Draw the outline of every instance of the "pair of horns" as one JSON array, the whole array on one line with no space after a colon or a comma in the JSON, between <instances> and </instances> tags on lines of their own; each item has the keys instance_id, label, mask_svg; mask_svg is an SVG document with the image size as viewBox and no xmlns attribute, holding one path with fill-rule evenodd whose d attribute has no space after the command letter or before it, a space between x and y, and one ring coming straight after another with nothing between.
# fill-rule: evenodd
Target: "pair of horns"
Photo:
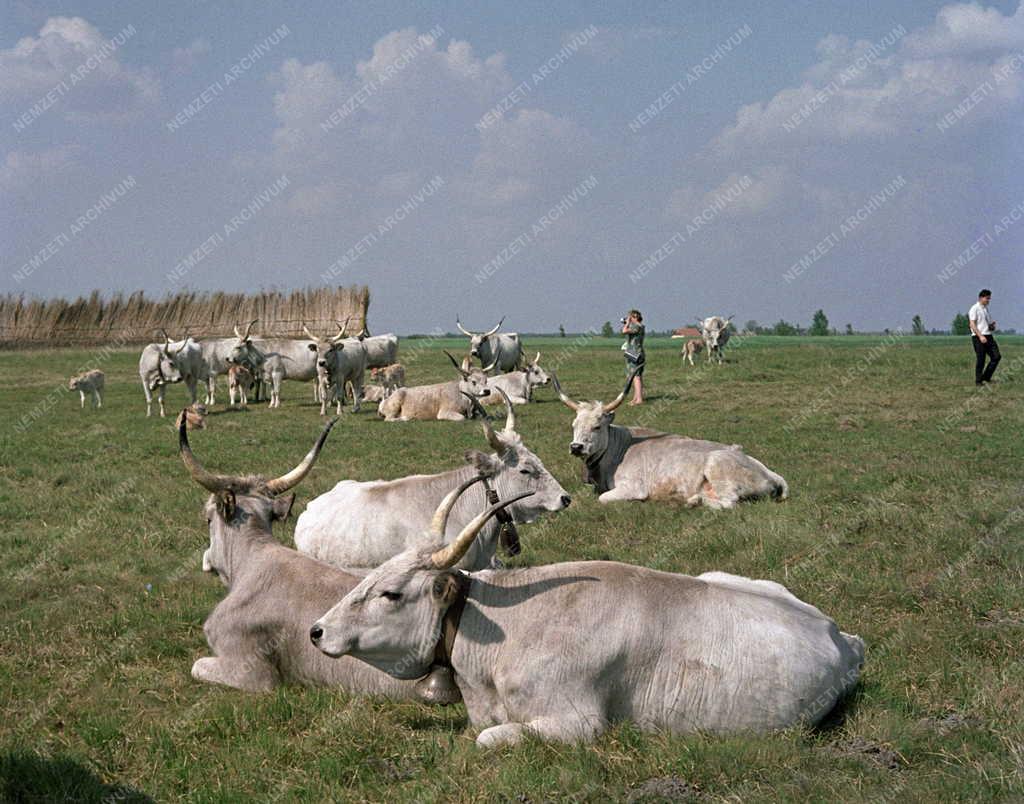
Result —
<instances>
[{"instance_id":1,"label":"pair of horns","mask_svg":"<svg viewBox=\"0 0 1024 804\"><path fill-rule=\"evenodd\" d=\"M182 460L194 480L204 488L213 493L235 488L243 484L238 477L215 474L207 471L194 456L188 441L186 416L182 415L179 427L179 449ZM272 496L286 491L295 486L305 478L316 461L327 437L338 419L334 418L326 424L312 448L297 466L282 476L266 481L265 488Z\"/></svg>"},{"instance_id":2,"label":"pair of horns","mask_svg":"<svg viewBox=\"0 0 1024 804\"><path fill-rule=\"evenodd\" d=\"M165 339L164 350L169 356L175 356L183 350L188 340L188 329L186 328L181 345L176 350L172 351L170 349L171 340L166 330L161 328L161 332L164 336Z\"/></svg>"},{"instance_id":3,"label":"pair of horns","mask_svg":"<svg viewBox=\"0 0 1024 804\"><path fill-rule=\"evenodd\" d=\"M239 329L237 325L234 326L234 333L237 338L242 341L246 341L248 339L253 327L258 321L260 319L253 319L248 325L244 335L239 333Z\"/></svg>"},{"instance_id":4,"label":"pair of horns","mask_svg":"<svg viewBox=\"0 0 1024 804\"><path fill-rule=\"evenodd\" d=\"M507 445L503 443L494 430L491 416L485 411L478 398L468 393L463 391L463 395L469 399L475 411L481 416L483 429L488 442L492 448L501 453L506 449ZM502 395L506 409L506 420L504 432L515 432L517 423L515 411L509 397L503 389L496 387L494 388Z\"/></svg>"},{"instance_id":5,"label":"pair of horns","mask_svg":"<svg viewBox=\"0 0 1024 804\"><path fill-rule=\"evenodd\" d=\"M617 409L623 402L636 376L640 369L639 365L629 375L623 389L615 399L608 403L602 405L602 409L604 413L610 413ZM554 387L560 399L566 406L575 411L579 410L579 403L573 400L562 390L556 374L552 371L551 376Z\"/></svg>"},{"instance_id":6,"label":"pair of horns","mask_svg":"<svg viewBox=\"0 0 1024 804\"><path fill-rule=\"evenodd\" d=\"M324 339L331 343L336 343L346 336L348 319L346 319L345 325L338 322L335 322L339 329L338 333L334 336L326 339ZM307 326L303 323L302 328L308 338L316 342L320 342L322 340L312 333Z\"/></svg>"},{"instance_id":7,"label":"pair of horns","mask_svg":"<svg viewBox=\"0 0 1024 804\"><path fill-rule=\"evenodd\" d=\"M466 553L480 531L493 515L504 508L520 500L533 495L533 492L525 492L506 500L497 502L479 514L465 526L454 541L431 554L431 561L436 569L447 569L458 563ZM449 516L457 500L468 488L484 479L484 475L478 474L461 484L446 495L436 510L431 522L430 536L438 540L443 540Z\"/></svg>"},{"instance_id":8,"label":"pair of horns","mask_svg":"<svg viewBox=\"0 0 1024 804\"><path fill-rule=\"evenodd\" d=\"M485 333L476 333L469 331L462 326L457 315L457 327L463 334L472 337L478 335L482 337L488 337L495 334L497 332L504 320L504 315L495 327Z\"/></svg>"},{"instance_id":9,"label":"pair of horns","mask_svg":"<svg viewBox=\"0 0 1024 804\"><path fill-rule=\"evenodd\" d=\"M443 350L457 370L461 373L463 377L468 377L471 372L464 366L469 365L470 359L468 356L464 359L464 364L460 364L453 355L446 350ZM497 358L491 364L481 369L482 372L486 373L492 370L497 364Z\"/></svg>"}]
</instances>

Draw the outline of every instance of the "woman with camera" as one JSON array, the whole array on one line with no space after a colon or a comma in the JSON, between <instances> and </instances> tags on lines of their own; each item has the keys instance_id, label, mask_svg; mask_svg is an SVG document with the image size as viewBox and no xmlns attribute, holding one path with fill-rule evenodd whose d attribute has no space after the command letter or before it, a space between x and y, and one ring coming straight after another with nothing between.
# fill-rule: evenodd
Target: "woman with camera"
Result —
<instances>
[{"instance_id":1,"label":"woman with camera","mask_svg":"<svg viewBox=\"0 0 1024 804\"><path fill-rule=\"evenodd\" d=\"M638 310L632 309L626 318L621 319L622 327L621 332L627 336L626 342L621 346L625 354L627 377L635 371L636 372L633 382L634 395L630 405L638 405L643 403L643 382L642 378L646 359L644 348L645 329L642 315Z\"/></svg>"}]
</instances>

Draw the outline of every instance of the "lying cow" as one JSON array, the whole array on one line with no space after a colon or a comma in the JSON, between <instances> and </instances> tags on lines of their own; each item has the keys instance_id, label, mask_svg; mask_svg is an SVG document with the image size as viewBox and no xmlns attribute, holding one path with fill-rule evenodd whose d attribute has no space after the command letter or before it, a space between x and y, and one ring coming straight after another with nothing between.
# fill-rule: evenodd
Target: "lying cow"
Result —
<instances>
[{"instance_id":1,"label":"lying cow","mask_svg":"<svg viewBox=\"0 0 1024 804\"><path fill-rule=\"evenodd\" d=\"M475 473L489 475L488 484L506 498L528 490L535 495L508 508L514 524L531 523L544 513L564 510L572 500L535 454L528 449L515 429L516 419L510 402L506 401L507 418L503 430L496 432L483 411L483 431L494 454L468 453L472 465L436 474L366 482L343 480L331 490L311 501L296 523L294 539L299 551L339 567L374 567L418 541L427 526L429 514L448 491ZM496 526L489 526L467 552L460 566L471 570L492 566L502 533L515 534ZM452 540L473 515L485 506L483 489L478 495L465 497L455 509L445 538ZM518 540L503 545L510 553L518 552Z\"/></svg>"},{"instance_id":2,"label":"lying cow","mask_svg":"<svg viewBox=\"0 0 1024 804\"><path fill-rule=\"evenodd\" d=\"M94 369L70 378L68 388L72 391L77 390L80 394L80 407L84 409L86 395L91 394L93 407L102 408L102 394L105 383L105 375L101 370Z\"/></svg>"},{"instance_id":3,"label":"lying cow","mask_svg":"<svg viewBox=\"0 0 1024 804\"><path fill-rule=\"evenodd\" d=\"M482 369L470 367L468 357L461 366L451 354L446 352L462 379L423 386L400 387L380 403L377 413L387 421L431 420L435 419L460 421L470 417L473 406L466 396L485 397L490 394L487 373L493 366Z\"/></svg>"},{"instance_id":4,"label":"lying cow","mask_svg":"<svg viewBox=\"0 0 1024 804\"><path fill-rule=\"evenodd\" d=\"M199 681L220 684L248 691L265 691L284 683L338 687L352 693L382 695L397 699L421 698L442 703L457 701L457 689L438 699L434 674L417 683L399 680L352 658L334 662L315 649L308 640L308 623L356 586L360 579L291 550L278 542L272 532L272 523L287 518L294 502L294 494L285 494L309 473L333 425L329 421L313 447L298 466L279 478L213 475L202 467L192 453L184 426L179 426L179 446L182 460L196 482L211 493L204 510L209 523L210 546L203 555L202 570L218 574L229 594L217 605L203 626L213 656L197 659L192 668L192 676Z\"/></svg>"},{"instance_id":5,"label":"lying cow","mask_svg":"<svg viewBox=\"0 0 1024 804\"><path fill-rule=\"evenodd\" d=\"M540 353L538 352L532 362L526 365L524 369L488 378L489 387L503 390L514 404L527 404L532 401L532 394L534 389L549 384L550 378L547 372L539 365ZM484 399L484 404L496 403L500 400L495 393Z\"/></svg>"},{"instance_id":6,"label":"lying cow","mask_svg":"<svg viewBox=\"0 0 1024 804\"><path fill-rule=\"evenodd\" d=\"M703 344L701 340L691 339L686 341L680 353L684 361L688 361L691 366L695 366L694 357L703 350Z\"/></svg>"},{"instance_id":7,"label":"lying cow","mask_svg":"<svg viewBox=\"0 0 1024 804\"><path fill-rule=\"evenodd\" d=\"M717 509L734 507L739 501L768 497L784 500L788 495L788 486L783 478L743 452L741 445L728 445L642 428L613 425L614 412L624 399L634 378L631 374L622 393L610 403L574 401L566 395L553 374L554 386L562 402L576 413L570 452L585 462L585 482L594 486L600 502L677 498L689 506L701 504Z\"/></svg>"},{"instance_id":8,"label":"lying cow","mask_svg":"<svg viewBox=\"0 0 1024 804\"><path fill-rule=\"evenodd\" d=\"M416 678L435 662L451 666L481 747L514 743L529 735L566 742L592 739L615 722L631 720L644 730L727 733L765 732L819 722L857 682L865 651L861 638L841 632L834 621L776 583L714 572L692 577L609 561L571 562L508 571L486 570L469 575L454 569L490 517L516 497L495 504L469 522L451 544L444 544L445 516L436 517L428 534L433 543L413 546L378 567L310 627L310 640L328 656L357 658L398 678ZM449 494L439 512L450 510L459 492L479 479L471 478Z\"/></svg>"}]
</instances>

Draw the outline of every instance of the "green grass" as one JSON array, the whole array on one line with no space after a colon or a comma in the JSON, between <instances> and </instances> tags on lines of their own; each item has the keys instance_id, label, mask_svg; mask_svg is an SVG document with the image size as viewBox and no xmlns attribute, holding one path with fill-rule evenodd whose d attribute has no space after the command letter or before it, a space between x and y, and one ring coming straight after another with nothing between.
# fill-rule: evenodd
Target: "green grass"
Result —
<instances>
[{"instance_id":1,"label":"green grass","mask_svg":"<svg viewBox=\"0 0 1024 804\"><path fill-rule=\"evenodd\" d=\"M579 479L579 465L568 453L570 414L547 388L519 417L525 440L576 499L568 512L523 529L522 563L607 558L692 574L714 569L779 581L868 642L867 664L857 694L822 729L756 737L669 737L621 725L588 746L528 744L492 753L475 749L462 706L446 709L352 698L338 691L289 688L259 696L200 684L188 675L194 659L207 653L201 623L224 593L218 580L199 571L207 535L199 513L205 494L188 479L177 457L171 417L146 419L133 351L106 357L107 397L102 411L79 410L77 396L58 390L91 356L82 349L0 354L0 547L4 559L0 587L0 800L130 800L134 790L159 800L608 800L670 791L677 776L710 800L1018 800L1024 793L1024 567L1022 556L1024 465L1024 338L1003 337L1002 383L979 393L972 384L972 353L965 338L904 337L881 349L882 337L828 338L753 338L731 350L725 367L683 369L676 354L680 341L649 339L649 406L621 409L617 419L738 444L788 479L792 499L715 514L671 504L598 505ZM479 425L438 422L385 425L370 411L342 417L311 477L300 487L297 508L344 477L370 479L454 467L465 449L483 447ZM280 473L304 455L321 425L308 388L289 384L279 411L226 412L220 404L192 444L214 471ZM609 399L624 380L619 341L533 340L574 397ZM465 343L406 340L402 347L411 382L445 380L452 372L440 349ZM17 422L42 406L50 409L19 433ZM169 391L173 411L183 406L183 388ZM277 535L290 543L291 521Z\"/></svg>"}]
</instances>

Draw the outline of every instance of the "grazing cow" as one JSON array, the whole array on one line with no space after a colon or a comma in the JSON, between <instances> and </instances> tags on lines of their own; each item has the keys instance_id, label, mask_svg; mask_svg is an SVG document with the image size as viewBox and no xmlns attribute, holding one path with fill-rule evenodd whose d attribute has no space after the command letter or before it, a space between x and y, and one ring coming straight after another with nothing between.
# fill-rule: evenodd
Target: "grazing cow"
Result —
<instances>
[{"instance_id":1,"label":"grazing cow","mask_svg":"<svg viewBox=\"0 0 1024 804\"><path fill-rule=\"evenodd\" d=\"M70 391L78 390L80 394L80 407L84 409L86 394L91 394L93 407L102 407L102 393L105 382L105 376L102 371L94 369L70 378L68 387Z\"/></svg>"},{"instance_id":2,"label":"grazing cow","mask_svg":"<svg viewBox=\"0 0 1024 804\"><path fill-rule=\"evenodd\" d=\"M382 386L388 394L399 387L405 386L405 369L403 365L398 363L394 363L383 366L379 366L371 368L371 378Z\"/></svg>"},{"instance_id":3,"label":"grazing cow","mask_svg":"<svg viewBox=\"0 0 1024 804\"><path fill-rule=\"evenodd\" d=\"M544 513L564 510L572 499L515 431L515 412L506 400L507 417L504 429L496 432L488 418L483 418L484 434L494 453L488 456L478 452L467 454L473 465L436 474L411 476L389 481L340 481L333 489L311 501L297 521L294 538L298 550L338 567L374 567L405 549L421 537L431 513L446 493L473 474L489 474L489 484L503 499L529 490L535 496L508 507L514 524L531 523ZM460 566L470 570L491 567L502 533L514 538L514 531L489 525L463 558ZM466 496L455 509L445 538L451 540L485 503L483 489L476 497ZM502 544L509 552L518 552L518 540Z\"/></svg>"},{"instance_id":4,"label":"grazing cow","mask_svg":"<svg viewBox=\"0 0 1024 804\"><path fill-rule=\"evenodd\" d=\"M317 338L304 326L304 332L315 342L308 347L317 354L317 380L321 395L321 415L325 415L327 406L333 398L336 402L339 415L345 395L346 382L353 385L353 412L359 412L366 364L366 349L358 338L345 338L345 326L339 323L339 332L335 336L325 339ZM329 392L324 394L325 387Z\"/></svg>"},{"instance_id":5,"label":"grazing cow","mask_svg":"<svg viewBox=\"0 0 1024 804\"><path fill-rule=\"evenodd\" d=\"M200 346L188 336L176 343L171 342L168 335L164 332L164 344L150 344L145 347L140 358L139 369L147 405L147 417L151 415L152 391L157 391L161 417L165 415L164 402L165 386L169 383L184 381L188 390L191 404L196 402L197 385L200 380L205 378L205 370Z\"/></svg>"},{"instance_id":6,"label":"grazing cow","mask_svg":"<svg viewBox=\"0 0 1024 804\"><path fill-rule=\"evenodd\" d=\"M647 731L734 733L762 733L820 721L857 682L865 651L861 638L841 632L834 621L778 584L714 571L694 577L609 561L570 562L513 570L486 570L470 574L454 569L490 516L516 500L515 496L496 503L467 523L453 543L444 543L445 517L461 491L480 478L470 478L447 496L427 535L432 542L408 548L365 576L359 584L311 626L310 640L330 657L353 656L398 678L416 678L440 658L452 667L480 747L512 744L530 735L562 743L592 739L615 722L630 720Z\"/></svg>"},{"instance_id":7,"label":"grazing cow","mask_svg":"<svg viewBox=\"0 0 1024 804\"><path fill-rule=\"evenodd\" d=\"M695 339L691 339L686 341L680 353L684 361L688 361L691 366L694 366L694 356L700 352L703 348L703 342Z\"/></svg>"},{"instance_id":8,"label":"grazing cow","mask_svg":"<svg viewBox=\"0 0 1024 804\"><path fill-rule=\"evenodd\" d=\"M384 367L397 363L399 341L398 336L392 333L371 337L365 327L358 337L366 350L366 368Z\"/></svg>"},{"instance_id":9,"label":"grazing cow","mask_svg":"<svg viewBox=\"0 0 1024 804\"><path fill-rule=\"evenodd\" d=\"M462 333L470 338L470 355L480 360L482 366L486 365L501 373L511 372L520 368L524 355L518 333L497 333L504 318L491 331L475 333L463 328L457 317L457 327Z\"/></svg>"},{"instance_id":10,"label":"grazing cow","mask_svg":"<svg viewBox=\"0 0 1024 804\"><path fill-rule=\"evenodd\" d=\"M730 337L729 324L733 316L726 318L719 316L710 316L701 322L702 339L707 350L707 362L710 363L715 357L720 365L723 361L723 350Z\"/></svg>"},{"instance_id":11,"label":"grazing cow","mask_svg":"<svg viewBox=\"0 0 1024 804\"><path fill-rule=\"evenodd\" d=\"M489 378L488 382L490 387L504 391L514 404L526 404L532 401L532 393L535 388L548 385L550 381L548 373L539 365L540 353L538 352L532 362L527 364L523 370L510 372ZM493 394L484 399L484 404L495 404L500 401L497 395Z\"/></svg>"},{"instance_id":12,"label":"grazing cow","mask_svg":"<svg viewBox=\"0 0 1024 804\"><path fill-rule=\"evenodd\" d=\"M623 401L633 379L632 374L623 390L611 403L573 401L562 390L556 377L552 376L555 388L562 402L576 413L570 452L585 462L585 482L594 486L600 502L677 498L689 506L703 504L713 509L732 508L740 501L768 497L783 500L788 496L788 486L783 478L743 452L740 445L729 445L636 427L625 427L612 424L615 410Z\"/></svg>"},{"instance_id":13,"label":"grazing cow","mask_svg":"<svg viewBox=\"0 0 1024 804\"><path fill-rule=\"evenodd\" d=\"M248 392L254 382L254 372L246 365L242 363L233 363L228 370L229 396L231 406L235 407L237 394L242 407L247 407L247 402Z\"/></svg>"},{"instance_id":14,"label":"grazing cow","mask_svg":"<svg viewBox=\"0 0 1024 804\"><path fill-rule=\"evenodd\" d=\"M294 502L294 494L285 494L306 476L314 464L334 421L327 424L314 446L299 465L280 478L268 479L258 476L226 476L211 474L200 465L189 447L186 428L179 426L179 446L182 459L194 480L211 493L204 510L209 524L210 546L203 554L202 570L217 574L228 590L227 596L217 605L203 626L213 655L198 659L191 668L194 679L249 691L266 691L284 683L337 687L352 693L384 695L396 699L421 698L445 703L459 700L454 688L447 699L437 699L433 689L434 675L417 682L397 680L354 659L332 661L309 644L308 623L356 586L359 578L302 555L278 542L272 532L272 523L287 518Z\"/></svg>"},{"instance_id":15,"label":"grazing cow","mask_svg":"<svg viewBox=\"0 0 1024 804\"><path fill-rule=\"evenodd\" d=\"M489 394L487 369L470 368L468 357L461 366L450 353L445 352L461 376L460 380L423 386L400 387L381 402L377 413L387 421L430 420L434 419L460 421L470 416L473 408L466 395L473 397L485 397Z\"/></svg>"}]
</instances>

